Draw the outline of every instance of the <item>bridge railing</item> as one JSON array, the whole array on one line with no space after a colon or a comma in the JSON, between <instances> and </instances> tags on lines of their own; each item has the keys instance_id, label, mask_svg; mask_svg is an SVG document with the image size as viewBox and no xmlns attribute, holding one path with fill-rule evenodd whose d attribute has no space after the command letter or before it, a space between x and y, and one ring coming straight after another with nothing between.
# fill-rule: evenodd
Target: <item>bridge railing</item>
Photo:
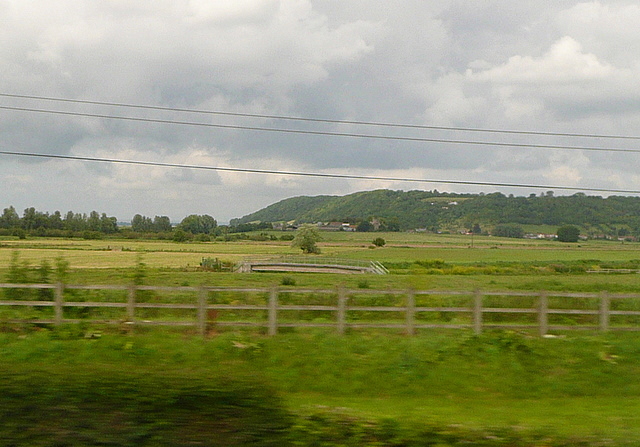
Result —
<instances>
[{"instance_id":1,"label":"bridge railing","mask_svg":"<svg viewBox=\"0 0 640 447\"><path fill-rule=\"evenodd\" d=\"M244 267L254 265L276 264L291 265L303 265L327 267L333 266L349 268L348 267L370 270L372 273L381 274L387 274L388 270L380 263L376 261L353 260L341 258L324 257L314 256L287 256L283 257L255 258L248 258L236 264L235 271L249 271Z\"/></svg>"}]
</instances>

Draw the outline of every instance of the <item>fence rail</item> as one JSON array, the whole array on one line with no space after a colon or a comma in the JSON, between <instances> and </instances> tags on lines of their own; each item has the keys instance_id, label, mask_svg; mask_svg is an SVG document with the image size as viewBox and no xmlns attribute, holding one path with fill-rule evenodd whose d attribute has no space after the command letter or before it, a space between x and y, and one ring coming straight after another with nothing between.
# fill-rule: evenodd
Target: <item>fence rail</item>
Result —
<instances>
[{"instance_id":1,"label":"fence rail","mask_svg":"<svg viewBox=\"0 0 640 447\"><path fill-rule=\"evenodd\" d=\"M195 326L203 336L214 327L264 327L268 335L275 335L279 328L312 327L329 327L341 334L352 328L380 328L399 329L409 335L414 335L417 330L439 328L468 328L479 334L486 328L502 328L536 330L541 337L552 331L578 330L621 331L640 331L640 294L626 294L547 292L408 290L330 289L201 287L178 287L134 285L71 285L59 284L0 284L0 289L5 289L5 299L0 298L0 309L33 308L53 308L52 318L8 318L9 311L0 316L1 323L59 324L84 322L107 324L122 324L132 327L140 325ZM100 308L123 309L123 314L118 318L64 318L66 308ZM120 291L127 295L124 301L99 301L65 300L66 293L76 297L78 291ZM141 316L140 311L145 310L192 310L194 315L177 320ZM216 293L247 294L258 294L260 303L240 303L237 299L230 303L215 302ZM8 299L6 290L50 290L48 299ZM332 304L287 303L286 298L293 294L323 295ZM184 302L157 302L162 296L155 296L153 302L139 298L145 292L159 292L190 297ZM325 318L311 320L289 315L293 312L319 312L331 314L330 321ZM221 318L226 311L234 318L233 311L257 311L259 315L239 320ZM387 299L387 304L366 305L357 301L374 301ZM362 320L357 316L368 313L368 320ZM425 320L425 315L436 316L435 320ZM624 317L612 324L611 318ZM394 314L391 318L378 316ZM447 299L458 303L445 303ZM574 300L584 300L581 304Z\"/></svg>"}]
</instances>

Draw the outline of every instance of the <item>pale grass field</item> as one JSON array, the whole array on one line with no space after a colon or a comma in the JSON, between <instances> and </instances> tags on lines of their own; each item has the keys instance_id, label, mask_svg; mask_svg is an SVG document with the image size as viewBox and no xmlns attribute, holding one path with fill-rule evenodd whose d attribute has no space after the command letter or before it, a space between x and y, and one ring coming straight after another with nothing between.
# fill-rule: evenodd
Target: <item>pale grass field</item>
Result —
<instances>
[{"instance_id":1,"label":"pale grass field","mask_svg":"<svg viewBox=\"0 0 640 447\"><path fill-rule=\"evenodd\" d=\"M640 259L640 244L605 241L591 241L574 244L565 244L549 241L526 240L464 235L441 235L421 233L328 233L322 233L323 240L318 244L322 251L322 256L389 262L408 262L437 259L454 264L529 262L563 262L589 259L607 262ZM26 240L6 238L0 241L0 270L8 266L13 252L18 250L21 260L37 266L44 260L53 263L56 258L64 258L74 269L126 268L135 266L141 259L150 268L186 268L198 266L203 257L216 257L224 261L236 262L244 258L301 254L286 241L268 241L202 242L179 243L164 241L114 239L96 240L30 238ZM387 243L384 247L374 249L371 241L376 237L383 237ZM283 233L272 232L277 237Z\"/></svg>"}]
</instances>

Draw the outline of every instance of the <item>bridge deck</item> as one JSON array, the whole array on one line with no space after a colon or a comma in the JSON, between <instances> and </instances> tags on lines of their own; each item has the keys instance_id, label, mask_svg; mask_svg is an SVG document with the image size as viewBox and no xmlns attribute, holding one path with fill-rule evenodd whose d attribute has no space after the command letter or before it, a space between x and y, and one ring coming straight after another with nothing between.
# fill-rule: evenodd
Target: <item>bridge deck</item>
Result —
<instances>
[{"instance_id":1,"label":"bridge deck","mask_svg":"<svg viewBox=\"0 0 640 447\"><path fill-rule=\"evenodd\" d=\"M303 263L281 262L272 262L258 261L256 262L244 262L238 271L245 272L274 271L305 272L343 273L377 273L372 267L335 264L320 264Z\"/></svg>"}]
</instances>

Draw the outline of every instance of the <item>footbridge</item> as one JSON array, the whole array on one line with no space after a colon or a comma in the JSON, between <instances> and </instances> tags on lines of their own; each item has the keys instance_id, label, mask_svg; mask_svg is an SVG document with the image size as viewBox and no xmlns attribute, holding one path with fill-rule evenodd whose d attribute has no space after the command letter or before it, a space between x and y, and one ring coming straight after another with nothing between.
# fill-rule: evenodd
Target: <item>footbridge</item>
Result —
<instances>
[{"instance_id":1,"label":"footbridge","mask_svg":"<svg viewBox=\"0 0 640 447\"><path fill-rule=\"evenodd\" d=\"M389 273L387 269L380 263L376 261L364 261L310 256L308 257L293 257L262 259L245 259L236 265L235 271L244 273L257 272L270 272L274 271L283 272L313 272L336 273L361 273L384 274Z\"/></svg>"}]
</instances>

